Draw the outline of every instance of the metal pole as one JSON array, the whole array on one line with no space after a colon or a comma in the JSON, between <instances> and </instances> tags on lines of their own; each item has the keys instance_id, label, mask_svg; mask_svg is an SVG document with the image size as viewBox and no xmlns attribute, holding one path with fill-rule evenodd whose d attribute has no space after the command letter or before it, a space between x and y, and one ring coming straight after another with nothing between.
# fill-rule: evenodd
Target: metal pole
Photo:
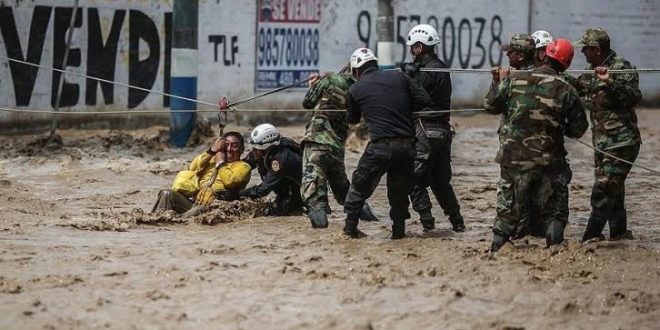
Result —
<instances>
[{"instance_id":1,"label":"metal pole","mask_svg":"<svg viewBox=\"0 0 660 330\"><path fill-rule=\"evenodd\" d=\"M172 32L173 30L172 49L171 94L185 97L191 99L197 99L198 52L198 0L174 0L173 5ZM170 113L170 140L176 147L184 147L196 124L196 115L193 111L189 113ZM196 102L185 101L179 98L171 100L170 110L196 110Z\"/></svg>"},{"instance_id":2,"label":"metal pole","mask_svg":"<svg viewBox=\"0 0 660 330\"><path fill-rule=\"evenodd\" d=\"M393 68L395 63L394 60L394 49L395 45L394 40L394 12L391 0L378 0L377 36L378 38L376 51L379 62L379 66L384 69Z\"/></svg>"},{"instance_id":3,"label":"metal pole","mask_svg":"<svg viewBox=\"0 0 660 330\"><path fill-rule=\"evenodd\" d=\"M529 0L528 3L528 27L527 29L530 34L534 32L532 29L533 25L534 5L535 0Z\"/></svg>"},{"instance_id":4,"label":"metal pole","mask_svg":"<svg viewBox=\"0 0 660 330\"><path fill-rule=\"evenodd\" d=\"M55 113L52 115L50 136L49 139L49 144L55 141L56 129L58 125L57 120L57 113L59 110L61 99L62 92L63 88L63 82L65 77L65 73L63 71L56 82L56 88L57 92L55 105L54 110ZM70 21L69 26L67 33L67 37L66 44L62 65L62 69L66 69L65 68L67 64L70 47L73 31L73 26L75 22L76 17L79 4L79 0L75 0L73 10Z\"/></svg>"}]
</instances>

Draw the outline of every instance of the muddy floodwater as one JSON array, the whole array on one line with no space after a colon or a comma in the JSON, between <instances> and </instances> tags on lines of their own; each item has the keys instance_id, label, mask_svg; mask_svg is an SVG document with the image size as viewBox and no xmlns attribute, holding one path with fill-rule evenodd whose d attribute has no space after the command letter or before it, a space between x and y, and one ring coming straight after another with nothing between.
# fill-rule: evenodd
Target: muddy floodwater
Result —
<instances>
[{"instance_id":1,"label":"muddy floodwater","mask_svg":"<svg viewBox=\"0 0 660 330\"><path fill-rule=\"evenodd\" d=\"M82 130L59 130L65 147L53 151L43 147L44 135L0 136L0 329L67 329L76 328L161 329L660 329L660 175L633 168L626 186L629 227L636 239L580 244L590 210L593 151L572 141L566 142L574 175L570 188L570 220L564 244L547 250L544 240L531 238L507 245L492 257L488 257L499 167L493 160L497 150L498 116L479 115L453 118L457 133L453 146L454 187L469 229L456 235L436 202L433 210L439 230L424 235L416 216L407 221L407 238L391 241L384 180L369 201L382 222L359 224L368 237L356 241L341 236L343 211L333 200L329 229L313 230L306 217L263 217L263 201L215 204L210 213L184 220L167 212L148 214L160 189L169 187L176 173L209 144L181 149L167 147L167 128L159 127L134 131ZM643 140L638 163L660 171L660 111L642 110L638 114ZM347 171L352 174L364 144L352 140L347 147ZM282 127L283 134L299 139L305 127ZM248 127L227 127L247 133ZM250 185L260 182L255 172Z\"/></svg>"}]
</instances>

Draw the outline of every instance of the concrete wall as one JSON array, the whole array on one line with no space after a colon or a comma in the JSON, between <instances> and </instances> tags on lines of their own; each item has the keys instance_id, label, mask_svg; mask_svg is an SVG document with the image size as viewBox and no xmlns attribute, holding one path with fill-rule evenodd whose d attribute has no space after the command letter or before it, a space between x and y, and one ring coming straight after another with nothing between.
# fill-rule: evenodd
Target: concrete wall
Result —
<instances>
[{"instance_id":1,"label":"concrete wall","mask_svg":"<svg viewBox=\"0 0 660 330\"><path fill-rule=\"evenodd\" d=\"M277 0L255 1L199 0L199 56L198 99L215 103L224 94L235 100L302 78L311 71L338 70L356 47L376 47L377 0ZM659 67L656 55L660 49L660 0L587 0L581 1L559 0L436 1L428 0L393 0L395 16L395 61L411 60L403 41L410 27L420 22L436 25L444 42L436 49L440 56L454 68L485 68L508 62L498 49L513 33L544 28L558 36L576 39L587 26L604 26L611 33L613 48L640 68ZM71 54L66 69L165 92L169 89L171 37L169 31L172 7L171 0L147 1L81 0L80 19L76 22ZM18 56L48 67L60 62L73 1L36 0L32 1L0 0L0 56ZM79 77L67 76L62 110L153 109L169 108L168 98L155 94L146 94L120 86L105 86ZM54 82L58 75L45 69L34 69L0 60L0 106L33 109L51 109L54 102ZM488 75L454 74L454 103L479 104L489 82ZM297 106L304 92L304 87L271 96L247 105L252 107ZM647 100L660 98L660 80L657 75L642 75L641 86ZM6 123L26 116L0 112L0 122ZM582 68L585 64L582 55L578 53L573 68Z\"/></svg>"}]
</instances>

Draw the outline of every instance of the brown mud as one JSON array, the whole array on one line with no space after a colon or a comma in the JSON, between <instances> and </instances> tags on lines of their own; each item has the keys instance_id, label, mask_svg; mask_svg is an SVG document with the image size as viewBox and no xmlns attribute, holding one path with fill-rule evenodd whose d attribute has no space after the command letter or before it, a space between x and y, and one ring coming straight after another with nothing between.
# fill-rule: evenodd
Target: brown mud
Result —
<instances>
[{"instance_id":1,"label":"brown mud","mask_svg":"<svg viewBox=\"0 0 660 330\"><path fill-rule=\"evenodd\" d=\"M305 217L263 217L265 203L244 201L229 203L216 202L208 212L187 219L167 212L148 214L160 189L169 187L177 171L183 169L194 156L207 148L211 138L182 150L167 146L167 128L159 127L133 131L61 130L62 148L48 149L46 136L0 136L0 314L1 329L78 328L155 328L392 329L657 329L660 322L660 175L634 168L627 182L628 221L635 240L579 243L589 215L593 151L574 142L566 142L574 174L571 186L571 216L564 244L547 249L542 239L527 238L506 246L494 256L488 256L499 168L493 161L497 148L497 116L454 117L457 134L453 147L454 186L469 230L454 234L437 203L433 210L439 230L424 235L415 216L407 222L408 235L404 240L390 241L388 206L383 182L369 202L383 221L359 225L369 236L357 241L341 236L343 210L333 201L329 229L313 230ZM651 168L660 169L660 111L641 110L639 120L644 141L638 162ZM346 158L349 175L354 169L364 144L351 140ZM300 137L304 127L283 127L286 136ZM259 182L256 172L250 184ZM248 128L226 127L247 132Z\"/></svg>"}]
</instances>

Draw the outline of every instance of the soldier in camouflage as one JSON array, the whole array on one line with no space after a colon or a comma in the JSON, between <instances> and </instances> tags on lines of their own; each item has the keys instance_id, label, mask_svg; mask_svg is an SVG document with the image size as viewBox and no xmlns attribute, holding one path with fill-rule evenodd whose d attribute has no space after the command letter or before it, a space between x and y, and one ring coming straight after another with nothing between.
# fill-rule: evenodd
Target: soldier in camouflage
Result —
<instances>
[{"instance_id":1,"label":"soldier in camouflage","mask_svg":"<svg viewBox=\"0 0 660 330\"><path fill-rule=\"evenodd\" d=\"M306 126L306 131L301 142L304 148L302 161L303 173L301 188L301 195L307 210L313 228L326 228L328 224L327 216L329 212L328 197L328 183L332 190L334 198L342 206L350 186L345 170L344 160L345 154L344 147L349 129L344 111L322 111L326 110L342 110L346 108L346 93L354 81L347 69L337 74L327 73L322 76L315 74L310 77L309 88L303 100L303 107L307 109L315 109L312 117ZM361 220L372 221L378 220L373 214L368 204L364 204L361 216Z\"/></svg>"},{"instance_id":2,"label":"soldier in camouflage","mask_svg":"<svg viewBox=\"0 0 660 330\"><path fill-rule=\"evenodd\" d=\"M531 34L531 36L534 40L535 44L535 66L539 67L543 66L546 53L547 46L554 41L554 37L548 31L542 30L538 30ZM560 187L566 191L561 192L559 196L567 199L558 204L560 205L568 205L568 200L569 196L568 185L571 182L573 174L567 159L564 171L564 181L567 185ZM545 233L543 224L531 218L530 229L530 234L537 237L544 237ZM559 74L561 78L575 88L577 88L577 79L565 72L560 72ZM569 208L562 208L561 210L557 210L557 216L563 218L564 223L568 223L569 213Z\"/></svg>"},{"instance_id":3,"label":"soldier in camouflage","mask_svg":"<svg viewBox=\"0 0 660 330\"><path fill-rule=\"evenodd\" d=\"M603 28L588 28L580 39L575 43L575 47L582 47L582 51L588 63L587 69L594 69L594 74L584 74L577 78L581 86L579 91L590 111L593 146L632 163L636 160L642 142L637 123L637 118L634 108L640 101L642 97L639 87L639 78L637 73L609 74L607 69L634 69L630 62L619 56L610 47L610 38ZM584 241L595 238L602 238L602 232L606 223L609 223L610 239L632 238L632 233L627 230L627 217L624 205L625 195L625 180L631 168L630 165L604 155L595 151L595 181L592 189L591 200L592 211L583 237Z\"/></svg>"},{"instance_id":4,"label":"soldier in camouflage","mask_svg":"<svg viewBox=\"0 0 660 330\"><path fill-rule=\"evenodd\" d=\"M575 138L581 137L589 126L576 90L559 77L558 73L569 67L573 56L573 48L569 40L559 39L549 45L543 65L530 72L512 72L501 70L499 79L495 79L484 101L486 112L502 115L499 131L500 147L496 159L502 169L497 195L497 214L493 229L494 234L491 251L495 252L509 239L520 238L528 234L530 219L535 219L544 225L547 246L563 242L563 233L567 220L561 213L568 210L567 184L564 172L566 167L564 141L564 135Z\"/></svg>"},{"instance_id":5,"label":"soldier in camouflage","mask_svg":"<svg viewBox=\"0 0 660 330\"><path fill-rule=\"evenodd\" d=\"M529 34L514 34L509 43L504 45L500 48L505 51L508 58L510 67L517 70L532 70L535 66L535 41ZM500 71L509 71L509 68L501 68L498 66L494 66L491 70L494 82L499 82Z\"/></svg>"}]
</instances>

